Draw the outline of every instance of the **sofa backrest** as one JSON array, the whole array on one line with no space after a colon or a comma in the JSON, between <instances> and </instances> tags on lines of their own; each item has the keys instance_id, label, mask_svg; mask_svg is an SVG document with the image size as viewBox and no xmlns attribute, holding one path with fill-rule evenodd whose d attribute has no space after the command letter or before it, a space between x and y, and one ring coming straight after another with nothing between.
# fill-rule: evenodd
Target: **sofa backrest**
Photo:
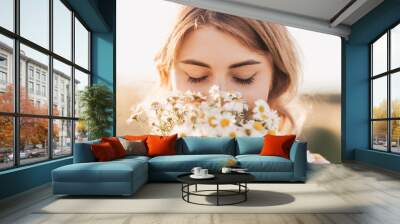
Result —
<instances>
[{"instance_id":1,"label":"sofa backrest","mask_svg":"<svg viewBox=\"0 0 400 224\"><path fill-rule=\"evenodd\" d=\"M251 154L258 154L260 153L263 146L264 140L264 138L262 137L237 137L236 140L236 155Z\"/></svg>"},{"instance_id":2,"label":"sofa backrest","mask_svg":"<svg viewBox=\"0 0 400 224\"><path fill-rule=\"evenodd\" d=\"M235 155L235 139L228 137L201 137L189 136L181 138L177 141L177 154L187 154L191 155L200 154L220 154Z\"/></svg>"},{"instance_id":3,"label":"sofa backrest","mask_svg":"<svg viewBox=\"0 0 400 224\"><path fill-rule=\"evenodd\" d=\"M91 150L91 145L100 143L100 140L94 140L92 141L88 141L79 143L75 143L74 148L73 159L73 163L77 163L94 162L96 161L94 155Z\"/></svg>"}]
</instances>

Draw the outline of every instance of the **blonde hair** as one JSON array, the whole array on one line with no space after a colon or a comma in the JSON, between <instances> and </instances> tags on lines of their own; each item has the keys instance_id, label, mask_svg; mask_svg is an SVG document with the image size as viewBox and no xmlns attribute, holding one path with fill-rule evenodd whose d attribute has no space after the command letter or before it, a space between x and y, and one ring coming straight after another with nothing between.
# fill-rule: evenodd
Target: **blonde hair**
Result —
<instances>
[{"instance_id":1,"label":"blonde hair","mask_svg":"<svg viewBox=\"0 0 400 224\"><path fill-rule=\"evenodd\" d=\"M181 43L187 35L189 33L204 26L212 26L232 36L245 46L262 54L269 53L272 57L274 68L274 72L271 86L269 96L267 100L271 107L277 110L284 119L288 119L292 127L295 128L294 120L286 105L296 96L299 79L299 62L295 46L286 28L282 25L246 18L231 15L188 6L184 6L178 15L176 23L172 31L165 44L155 58L160 77L161 84L164 86L170 86L169 74L177 56Z\"/></svg>"}]
</instances>

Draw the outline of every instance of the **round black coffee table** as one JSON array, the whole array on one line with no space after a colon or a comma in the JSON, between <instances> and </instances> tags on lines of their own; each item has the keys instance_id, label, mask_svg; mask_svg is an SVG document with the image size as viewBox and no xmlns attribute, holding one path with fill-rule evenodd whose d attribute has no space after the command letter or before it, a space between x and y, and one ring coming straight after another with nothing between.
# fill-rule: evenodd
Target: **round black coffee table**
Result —
<instances>
[{"instance_id":1,"label":"round black coffee table","mask_svg":"<svg viewBox=\"0 0 400 224\"><path fill-rule=\"evenodd\" d=\"M246 184L255 180L255 178L253 175L246 173L233 173L225 174L219 173L213 174L215 177L211 179L194 179L190 177L191 173L186 174L178 175L177 180L182 183L182 199L189 203L203 205L215 205L219 206L226 205L232 205L244 202L247 200L247 193L249 190ZM216 197L216 204L205 204L194 202L190 200L190 196ZM229 203L221 203L221 197L231 197L234 196L241 196L239 200ZM198 190L197 185L216 185L216 190ZM238 190L228 190L220 189L220 185L234 185L238 186ZM195 190L190 192L190 186L195 186ZM205 194L210 192L214 192L216 194Z\"/></svg>"}]
</instances>

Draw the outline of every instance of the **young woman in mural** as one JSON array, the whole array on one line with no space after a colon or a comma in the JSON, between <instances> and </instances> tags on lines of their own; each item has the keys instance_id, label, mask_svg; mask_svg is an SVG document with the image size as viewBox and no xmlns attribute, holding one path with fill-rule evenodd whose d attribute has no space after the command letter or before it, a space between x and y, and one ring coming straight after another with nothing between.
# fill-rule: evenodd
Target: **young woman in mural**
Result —
<instances>
[{"instance_id":1,"label":"young woman in mural","mask_svg":"<svg viewBox=\"0 0 400 224\"><path fill-rule=\"evenodd\" d=\"M299 61L294 44L286 28L277 24L220 13L203 9L184 6L181 11L170 35L156 58L157 67L162 85L169 89L183 91L190 90L206 93L212 85L216 85L225 91L239 91L252 108L256 99L263 99L267 101L270 107L276 110L282 118L281 131L288 132L295 132L297 124L293 114L287 106L297 94L297 87L299 80Z\"/></svg>"}]
</instances>

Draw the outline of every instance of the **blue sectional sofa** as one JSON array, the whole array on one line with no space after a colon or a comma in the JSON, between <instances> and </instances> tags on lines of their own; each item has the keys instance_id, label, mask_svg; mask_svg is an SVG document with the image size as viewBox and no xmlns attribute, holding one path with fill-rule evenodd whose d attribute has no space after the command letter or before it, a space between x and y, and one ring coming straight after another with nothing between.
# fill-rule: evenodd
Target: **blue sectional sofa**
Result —
<instances>
[{"instance_id":1,"label":"blue sectional sofa","mask_svg":"<svg viewBox=\"0 0 400 224\"><path fill-rule=\"evenodd\" d=\"M246 169L256 177L256 181L263 182L274 182L278 181L293 182L304 182L306 178L307 163L306 154L306 143L297 141L291 146L290 159L272 156L262 156L258 155L263 145L263 137L239 137L235 139L224 137L185 137L177 140L176 147L178 155L152 157L140 156L128 156L121 159L105 162L96 162L91 150L90 144L100 143L97 141L93 141L75 144L74 163L56 169L52 171L53 194L82 195L132 195L143 185L147 182L175 181L178 175L189 172L194 167L199 166L208 169L212 172L217 172L231 159L236 160L241 167Z\"/></svg>"}]
</instances>

